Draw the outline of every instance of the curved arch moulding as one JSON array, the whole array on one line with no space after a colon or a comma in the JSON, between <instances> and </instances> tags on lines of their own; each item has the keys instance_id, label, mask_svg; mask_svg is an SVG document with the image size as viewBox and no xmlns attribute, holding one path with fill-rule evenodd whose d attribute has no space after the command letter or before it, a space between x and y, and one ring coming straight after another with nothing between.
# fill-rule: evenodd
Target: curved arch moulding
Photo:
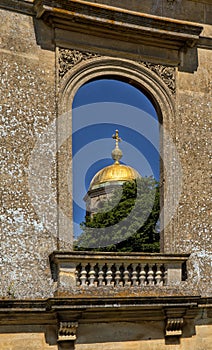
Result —
<instances>
[{"instance_id":1,"label":"curved arch moulding","mask_svg":"<svg viewBox=\"0 0 212 350\"><path fill-rule=\"evenodd\" d=\"M160 155L161 159L160 174L161 212L160 216L161 234L161 252L164 252L167 239L170 253L170 242L174 242L174 231L173 218L176 213L180 192L181 184L180 165L176 162L177 154L174 144L173 123L175 119L175 97L161 77L142 63L124 59L94 56L88 59L82 60L71 67L60 80L58 86L58 120L63 119L63 123L58 123L58 150L62 144L61 135L64 135L64 124L65 126L65 133L71 133L72 109L72 103L77 90L83 85L91 80L112 77L115 79L122 80L135 86L147 95L156 109L160 125ZM58 213L60 247L67 249L67 239L72 246L73 236L72 211L72 199L66 193L66 185L64 188L64 174L67 174L67 167L72 174L71 161L71 140L70 144L63 148L63 159L58 158L58 189L59 207L70 213L68 222L61 210ZM70 184L72 180L71 175L69 176ZM66 161L64 163L64 153ZM175 249L173 244L173 253Z\"/></svg>"}]
</instances>

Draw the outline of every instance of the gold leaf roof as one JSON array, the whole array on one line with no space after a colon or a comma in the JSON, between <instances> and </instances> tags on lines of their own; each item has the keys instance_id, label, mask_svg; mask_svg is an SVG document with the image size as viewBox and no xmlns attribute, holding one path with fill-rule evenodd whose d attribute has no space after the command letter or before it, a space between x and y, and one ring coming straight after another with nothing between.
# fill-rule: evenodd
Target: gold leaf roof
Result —
<instances>
[{"instance_id":1,"label":"gold leaf roof","mask_svg":"<svg viewBox=\"0 0 212 350\"><path fill-rule=\"evenodd\" d=\"M132 167L121 164L113 164L102 169L98 172L95 175L92 180L90 184L89 190L104 186L111 184L115 182L129 181L134 180L140 177L140 174L133 168Z\"/></svg>"}]
</instances>

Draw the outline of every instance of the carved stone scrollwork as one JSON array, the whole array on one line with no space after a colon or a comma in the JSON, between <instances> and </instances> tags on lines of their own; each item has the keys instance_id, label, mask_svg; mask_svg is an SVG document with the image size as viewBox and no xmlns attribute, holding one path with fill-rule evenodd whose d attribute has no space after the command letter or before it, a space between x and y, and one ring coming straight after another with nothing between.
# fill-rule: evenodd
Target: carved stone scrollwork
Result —
<instances>
[{"instance_id":1,"label":"carved stone scrollwork","mask_svg":"<svg viewBox=\"0 0 212 350\"><path fill-rule=\"evenodd\" d=\"M176 72L175 67L166 66L162 65L155 64L147 62L140 62L140 64L141 64L149 69L158 75L168 87L172 94L175 94L176 90L175 74Z\"/></svg>"},{"instance_id":2,"label":"carved stone scrollwork","mask_svg":"<svg viewBox=\"0 0 212 350\"><path fill-rule=\"evenodd\" d=\"M58 341L75 341L76 339L76 334L78 326L78 322L60 322L58 333Z\"/></svg>"},{"instance_id":3,"label":"carved stone scrollwork","mask_svg":"<svg viewBox=\"0 0 212 350\"><path fill-rule=\"evenodd\" d=\"M167 336L180 336L182 335L183 323L183 318L168 318L167 321L166 325L165 334Z\"/></svg>"},{"instance_id":4,"label":"carved stone scrollwork","mask_svg":"<svg viewBox=\"0 0 212 350\"><path fill-rule=\"evenodd\" d=\"M70 50L72 49L65 49L59 48L59 54L58 58L59 68L59 77L60 79L73 67L81 62L97 57L101 57L101 55L94 53L76 50L76 49ZM153 63L140 61L139 63L152 71L158 75L168 87L172 94L175 94L176 90L175 73L176 72L175 67L166 66L162 65L154 64Z\"/></svg>"},{"instance_id":5,"label":"carved stone scrollwork","mask_svg":"<svg viewBox=\"0 0 212 350\"><path fill-rule=\"evenodd\" d=\"M74 50L65 49L61 49L60 47L59 52L59 78L61 78L73 67L77 64L83 61L96 57L100 57L98 54L87 52L77 50L73 49Z\"/></svg>"}]
</instances>

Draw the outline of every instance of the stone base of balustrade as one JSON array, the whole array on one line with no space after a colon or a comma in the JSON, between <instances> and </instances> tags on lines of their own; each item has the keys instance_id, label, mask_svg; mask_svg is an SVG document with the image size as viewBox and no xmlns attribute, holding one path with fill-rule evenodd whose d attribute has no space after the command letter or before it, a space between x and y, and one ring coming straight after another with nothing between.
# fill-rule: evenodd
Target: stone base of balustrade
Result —
<instances>
[{"instance_id":1,"label":"stone base of balustrade","mask_svg":"<svg viewBox=\"0 0 212 350\"><path fill-rule=\"evenodd\" d=\"M98 289L94 288L64 288L59 285L53 297L65 298L78 297L86 297L84 298L91 297L104 298L110 297L119 298L119 297L123 298L144 297L179 297L183 296L187 297L191 296L198 296L200 293L198 288L190 288L194 286L188 285L183 285L179 287L167 287L163 288L145 287L141 289L137 288L129 288L125 287L116 289L111 287L112 288L102 288Z\"/></svg>"}]
</instances>

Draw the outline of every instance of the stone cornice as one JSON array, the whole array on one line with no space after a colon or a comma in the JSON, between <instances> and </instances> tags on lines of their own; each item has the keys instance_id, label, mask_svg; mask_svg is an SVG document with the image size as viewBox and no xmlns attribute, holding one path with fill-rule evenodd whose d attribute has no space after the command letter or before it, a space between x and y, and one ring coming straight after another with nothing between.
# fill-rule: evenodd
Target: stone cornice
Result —
<instances>
[{"instance_id":1,"label":"stone cornice","mask_svg":"<svg viewBox=\"0 0 212 350\"><path fill-rule=\"evenodd\" d=\"M189 22L154 16L124 9L118 8L96 3L91 3L86 1L66 0L58 0L53 2L50 0L37 0L33 1L21 0L0 0L0 8L7 10L38 17L43 19L44 21L58 30L68 31L72 30L73 32L93 35L99 37L103 36L104 38L126 41L133 44L134 43L148 45L162 48L178 50L182 48L196 46L201 48L212 49L212 38L202 37L200 34L202 27ZM55 44L64 47L70 47L69 39L61 40L61 34L59 31L55 36ZM71 44L77 48L75 41ZM89 26L89 31L87 31L87 26ZM176 61L172 63L176 66Z\"/></svg>"},{"instance_id":2,"label":"stone cornice","mask_svg":"<svg viewBox=\"0 0 212 350\"><path fill-rule=\"evenodd\" d=\"M198 296L191 297L183 296L172 296L168 297L122 297L118 298L108 297L96 298L92 297L64 298L52 298L40 300L18 300L0 299L0 331L3 333L15 333L36 332L42 330L45 334L46 342L50 345L61 344L61 349L63 342L71 349L75 349L74 344L77 338L77 330L80 325L86 324L106 322L128 322L159 321L164 323L164 335L167 337L192 337L195 333L195 320L202 319L203 315L210 318L212 314L212 298L202 299ZM192 325L188 329L184 328L184 324L189 323Z\"/></svg>"},{"instance_id":3,"label":"stone cornice","mask_svg":"<svg viewBox=\"0 0 212 350\"><path fill-rule=\"evenodd\" d=\"M7 10L14 11L25 14L30 15L34 15L35 13L33 7L33 3L28 1L20 0L0 0L0 8L6 9Z\"/></svg>"},{"instance_id":4,"label":"stone cornice","mask_svg":"<svg viewBox=\"0 0 212 350\"><path fill-rule=\"evenodd\" d=\"M127 313L127 308L132 309L138 309L146 311L146 307L153 309L163 308L194 307L201 307L201 303L203 303L204 307L212 307L212 298L203 299L199 296L181 296L159 297L145 297L121 297L117 298L109 297L103 297L101 298L95 297L59 298L39 299L29 300L23 299L18 300L12 299L0 299L0 315L10 312L21 314L44 313L50 314L54 311L60 312L68 310L71 311L90 310L99 308L112 310L124 308ZM1 317L1 324L4 323Z\"/></svg>"},{"instance_id":5,"label":"stone cornice","mask_svg":"<svg viewBox=\"0 0 212 350\"><path fill-rule=\"evenodd\" d=\"M200 35L200 41L199 39L198 46L199 48L212 50L212 37L201 37Z\"/></svg>"},{"instance_id":6,"label":"stone cornice","mask_svg":"<svg viewBox=\"0 0 212 350\"><path fill-rule=\"evenodd\" d=\"M185 261L189 258L190 254L173 254L153 253L129 252L128 251L127 256L125 252L107 252L79 251L81 252L75 251L54 251L50 256L50 260L59 259L69 260L70 258L77 259L84 257L84 258L89 259L93 256L95 258L106 258L110 257L111 261L115 258L119 259L123 259L123 257L130 259L139 259L150 260L154 258L154 259L164 261L164 259L170 261L179 261L183 262Z\"/></svg>"},{"instance_id":7,"label":"stone cornice","mask_svg":"<svg viewBox=\"0 0 212 350\"><path fill-rule=\"evenodd\" d=\"M199 3L203 3L211 5L211 0L189 0L191 1Z\"/></svg>"},{"instance_id":8,"label":"stone cornice","mask_svg":"<svg viewBox=\"0 0 212 350\"><path fill-rule=\"evenodd\" d=\"M57 318L64 320L63 314L68 314L72 320L79 320L85 317L93 319L97 316L99 321L106 318L111 319L122 320L129 319L133 320L156 319L164 319L164 316L171 317L181 317L182 313L189 318L197 317L198 314L201 314L203 309L207 311L210 317L212 310L212 298L202 298L198 296L172 296L168 297L122 297L118 298L108 297L96 298L92 297L80 298L52 298L40 300L22 300L0 299L0 326L6 325L23 324L29 325L44 324L56 324ZM117 310L120 311L117 315Z\"/></svg>"},{"instance_id":9,"label":"stone cornice","mask_svg":"<svg viewBox=\"0 0 212 350\"><path fill-rule=\"evenodd\" d=\"M34 7L36 12L37 18L42 18L44 21L57 28L75 31L83 33L87 33L89 28L89 33L93 34L96 36L113 37L113 39L139 43L154 43L155 46L166 47L172 47L178 49L184 46L192 47L197 43L200 34L202 30L201 26L194 25L187 22L168 19L113 7L97 4L90 3L85 1L65 0L58 0L53 2L49 0L35 0Z\"/></svg>"}]
</instances>

